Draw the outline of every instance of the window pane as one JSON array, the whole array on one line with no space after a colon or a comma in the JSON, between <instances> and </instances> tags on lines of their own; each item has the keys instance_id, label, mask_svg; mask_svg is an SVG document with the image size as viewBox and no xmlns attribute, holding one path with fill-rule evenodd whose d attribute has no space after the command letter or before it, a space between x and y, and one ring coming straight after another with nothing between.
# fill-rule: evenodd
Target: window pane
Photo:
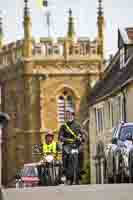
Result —
<instances>
[{"instance_id":1,"label":"window pane","mask_svg":"<svg viewBox=\"0 0 133 200\"><path fill-rule=\"evenodd\" d=\"M126 127L122 127L120 131L120 137L119 135L120 139L120 140L124 141L130 138L132 139L133 137L133 126L124 126Z\"/></svg>"},{"instance_id":2,"label":"window pane","mask_svg":"<svg viewBox=\"0 0 133 200\"><path fill-rule=\"evenodd\" d=\"M103 131L103 109L102 108L98 108L97 111L97 123L98 127L97 127L99 132Z\"/></svg>"},{"instance_id":3,"label":"window pane","mask_svg":"<svg viewBox=\"0 0 133 200\"><path fill-rule=\"evenodd\" d=\"M29 166L25 167L22 169L22 173L21 171L22 176L33 177L39 176L38 175L38 173L36 168L32 166Z\"/></svg>"},{"instance_id":4,"label":"window pane","mask_svg":"<svg viewBox=\"0 0 133 200\"><path fill-rule=\"evenodd\" d=\"M61 95L58 99L58 122L60 123L64 122L64 114L65 106L64 97L62 96Z\"/></svg>"},{"instance_id":5,"label":"window pane","mask_svg":"<svg viewBox=\"0 0 133 200\"><path fill-rule=\"evenodd\" d=\"M66 108L74 108L72 96L67 96L66 101Z\"/></svg>"},{"instance_id":6,"label":"window pane","mask_svg":"<svg viewBox=\"0 0 133 200\"><path fill-rule=\"evenodd\" d=\"M58 102L58 106L57 104L58 108L57 110L58 116L58 121L61 125L65 120L65 110L68 108L73 108L73 110L75 106L74 105L74 100L72 96L67 96L67 92L64 93L66 94L64 94L60 96L59 95Z\"/></svg>"}]
</instances>

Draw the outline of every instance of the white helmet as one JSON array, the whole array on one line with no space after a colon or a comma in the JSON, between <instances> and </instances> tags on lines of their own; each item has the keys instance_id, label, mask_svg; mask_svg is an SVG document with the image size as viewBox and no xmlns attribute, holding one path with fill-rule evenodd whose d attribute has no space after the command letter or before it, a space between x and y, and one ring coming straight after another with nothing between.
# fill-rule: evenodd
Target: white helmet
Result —
<instances>
[{"instance_id":1,"label":"white helmet","mask_svg":"<svg viewBox=\"0 0 133 200\"><path fill-rule=\"evenodd\" d=\"M66 112L75 113L74 109L70 107L68 107L67 109L66 107Z\"/></svg>"}]
</instances>

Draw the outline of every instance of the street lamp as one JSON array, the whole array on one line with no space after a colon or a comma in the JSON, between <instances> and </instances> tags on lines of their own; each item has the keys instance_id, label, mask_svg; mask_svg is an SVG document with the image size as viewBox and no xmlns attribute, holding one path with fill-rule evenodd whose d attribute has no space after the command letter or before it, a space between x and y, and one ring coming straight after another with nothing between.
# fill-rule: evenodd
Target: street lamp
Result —
<instances>
[{"instance_id":1,"label":"street lamp","mask_svg":"<svg viewBox=\"0 0 133 200\"><path fill-rule=\"evenodd\" d=\"M8 122L10 119L8 115L8 114L1 112L0 113L0 189L2 185L2 128L5 127L7 127L5 126L9 123Z\"/></svg>"}]
</instances>

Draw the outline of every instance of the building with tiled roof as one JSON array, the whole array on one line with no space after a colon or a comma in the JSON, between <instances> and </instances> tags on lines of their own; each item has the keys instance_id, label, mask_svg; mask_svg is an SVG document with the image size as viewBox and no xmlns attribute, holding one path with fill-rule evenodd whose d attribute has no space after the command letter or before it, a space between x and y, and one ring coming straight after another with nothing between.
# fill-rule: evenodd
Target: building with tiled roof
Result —
<instances>
[{"instance_id":1,"label":"building with tiled roof","mask_svg":"<svg viewBox=\"0 0 133 200\"><path fill-rule=\"evenodd\" d=\"M117 125L120 121L124 121L133 122L132 98L133 100L133 37L132 39L133 33L133 28L127 28L124 30L118 30L118 51L109 64L104 72L102 80L99 80L91 91L88 99L89 105L89 125L90 147L91 171L91 183L104 183L104 178L103 149L105 144L110 142L113 127Z\"/></svg>"}]
</instances>

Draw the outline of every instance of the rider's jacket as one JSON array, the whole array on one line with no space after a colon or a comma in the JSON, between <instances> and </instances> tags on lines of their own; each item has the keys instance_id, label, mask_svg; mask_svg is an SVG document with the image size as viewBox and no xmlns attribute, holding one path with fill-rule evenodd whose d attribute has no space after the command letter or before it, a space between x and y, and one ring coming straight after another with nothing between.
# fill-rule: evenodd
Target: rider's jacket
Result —
<instances>
[{"instance_id":1,"label":"rider's jacket","mask_svg":"<svg viewBox=\"0 0 133 200\"><path fill-rule=\"evenodd\" d=\"M58 139L66 144L73 143L76 139L77 136L81 135L81 137L83 136L80 125L74 120L70 122L70 121L67 122L62 125L59 131L59 137Z\"/></svg>"},{"instance_id":2,"label":"rider's jacket","mask_svg":"<svg viewBox=\"0 0 133 200\"><path fill-rule=\"evenodd\" d=\"M57 152L56 145L57 147L56 142L53 141L51 144L48 144L44 143L43 146L43 152L44 154L48 154L51 153L56 154Z\"/></svg>"}]
</instances>

